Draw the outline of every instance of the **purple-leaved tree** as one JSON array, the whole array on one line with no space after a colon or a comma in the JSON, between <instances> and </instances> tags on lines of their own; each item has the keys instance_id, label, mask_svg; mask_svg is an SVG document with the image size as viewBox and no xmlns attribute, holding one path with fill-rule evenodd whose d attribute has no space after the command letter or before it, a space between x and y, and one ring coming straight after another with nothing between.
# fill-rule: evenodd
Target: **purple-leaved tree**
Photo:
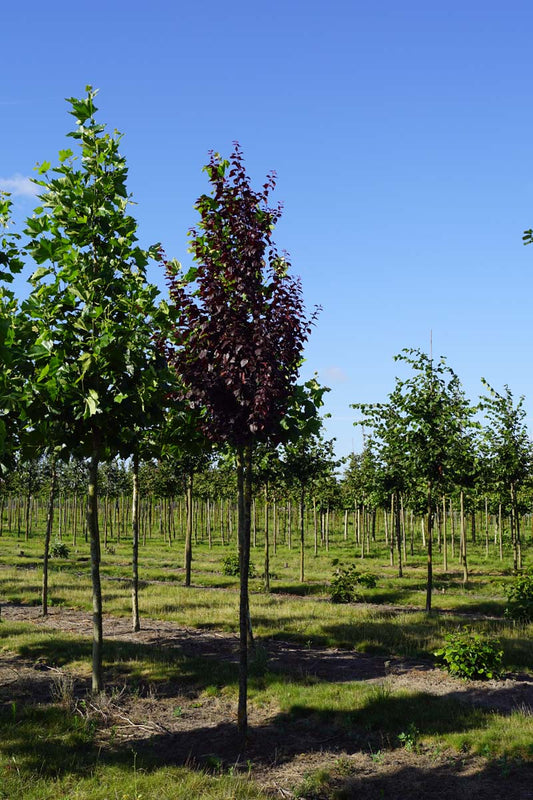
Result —
<instances>
[{"instance_id":1,"label":"purple-leaved tree","mask_svg":"<svg viewBox=\"0 0 533 800\"><path fill-rule=\"evenodd\" d=\"M200 215L200 223L190 232L194 266L184 277L177 262L166 263L174 322L167 346L167 356L183 384L183 393L190 405L201 410L200 423L209 439L229 444L235 452L238 478L238 526L240 569L240 652L238 727L242 748L245 742L247 726L247 687L248 665L247 633L252 454L255 443L282 438L284 417L290 404L305 343L314 319L306 316L299 279L288 276L288 258L279 254L272 240L272 231L281 214L281 206L268 207L269 194L275 187L275 174L269 174L261 190L253 191L243 165L242 151L237 143L229 161L213 153L205 168L211 185L211 193L202 195L195 206Z\"/></svg>"}]
</instances>

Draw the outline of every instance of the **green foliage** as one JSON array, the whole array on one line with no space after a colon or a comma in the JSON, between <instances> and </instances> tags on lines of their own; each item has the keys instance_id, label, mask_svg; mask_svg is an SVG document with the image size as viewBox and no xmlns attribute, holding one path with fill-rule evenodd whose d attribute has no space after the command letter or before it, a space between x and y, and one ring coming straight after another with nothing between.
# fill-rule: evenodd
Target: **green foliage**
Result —
<instances>
[{"instance_id":1,"label":"green foliage","mask_svg":"<svg viewBox=\"0 0 533 800\"><path fill-rule=\"evenodd\" d=\"M240 573L240 568L239 557L237 553L233 553L224 558L222 564L222 568L223 574L230 576L238 576ZM254 564L250 561L249 568L249 577L254 578L256 575L256 569Z\"/></svg>"},{"instance_id":2,"label":"green foliage","mask_svg":"<svg viewBox=\"0 0 533 800\"><path fill-rule=\"evenodd\" d=\"M433 654L444 661L448 670L452 674L465 679L475 680L498 679L501 674L503 652L500 648L499 642L483 638L480 634L471 632L464 627L462 630L450 633L445 638L445 646Z\"/></svg>"},{"instance_id":3,"label":"green foliage","mask_svg":"<svg viewBox=\"0 0 533 800\"><path fill-rule=\"evenodd\" d=\"M420 733L420 732L414 723L410 723L407 729L398 734L398 739L404 748L409 751L413 751L416 750L416 747Z\"/></svg>"},{"instance_id":4,"label":"green foliage","mask_svg":"<svg viewBox=\"0 0 533 800\"><path fill-rule=\"evenodd\" d=\"M507 605L505 611L505 616L511 619L527 623L533 621L533 574L524 574L516 577L512 584L509 585L506 590L507 596Z\"/></svg>"},{"instance_id":5,"label":"green foliage","mask_svg":"<svg viewBox=\"0 0 533 800\"><path fill-rule=\"evenodd\" d=\"M99 457L119 452L128 457L136 444L139 431L159 419L161 360L152 333L161 323L165 313L156 306L157 288L146 281L146 267L150 259L159 259L157 245L145 250L137 246L137 222L128 212L130 197L126 184L128 171L125 159L119 152L121 135L107 133L104 126L96 121L95 91L88 87L86 99L70 98L71 112L79 124L69 135L76 142L78 154L64 150L60 152L58 167L42 162L35 183L41 188L40 205L26 222L26 249L38 266L29 280L33 289L21 308L31 318L31 339L27 346L33 364L32 391L24 410L39 440L48 444L52 437L79 454L88 455L98 450Z\"/></svg>"},{"instance_id":6,"label":"green foliage","mask_svg":"<svg viewBox=\"0 0 533 800\"><path fill-rule=\"evenodd\" d=\"M50 551L50 558L68 558L70 554L70 550L68 546L64 542L57 540L51 545Z\"/></svg>"},{"instance_id":7,"label":"green foliage","mask_svg":"<svg viewBox=\"0 0 533 800\"><path fill-rule=\"evenodd\" d=\"M360 601L362 597L361 593L358 587L373 588L377 585L377 579L373 574L366 572L361 574L355 565L350 565L349 567L338 570L331 584L331 601L334 603L348 603Z\"/></svg>"}]
</instances>

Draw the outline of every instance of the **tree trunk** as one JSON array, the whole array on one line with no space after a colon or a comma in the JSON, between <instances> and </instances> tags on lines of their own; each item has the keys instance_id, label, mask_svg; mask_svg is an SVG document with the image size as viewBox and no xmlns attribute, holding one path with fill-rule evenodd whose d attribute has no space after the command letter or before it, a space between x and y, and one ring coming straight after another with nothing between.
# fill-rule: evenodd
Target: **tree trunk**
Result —
<instances>
[{"instance_id":1,"label":"tree trunk","mask_svg":"<svg viewBox=\"0 0 533 800\"><path fill-rule=\"evenodd\" d=\"M103 689L102 663L103 653L102 604L100 573L100 547L98 517L98 472L99 456L98 435L97 431L93 431L93 448L90 462L89 473L87 527L90 539L91 567L93 622L92 669L92 693L100 693Z\"/></svg>"},{"instance_id":2,"label":"tree trunk","mask_svg":"<svg viewBox=\"0 0 533 800\"><path fill-rule=\"evenodd\" d=\"M503 504L499 503L498 512L498 534L499 552L499 556L500 560L503 560L503 533L502 510L502 505Z\"/></svg>"},{"instance_id":3,"label":"tree trunk","mask_svg":"<svg viewBox=\"0 0 533 800\"><path fill-rule=\"evenodd\" d=\"M466 532L464 508L464 493L461 489L460 496L460 556L461 563L463 570L463 585L466 586L468 582L467 550Z\"/></svg>"},{"instance_id":4,"label":"tree trunk","mask_svg":"<svg viewBox=\"0 0 533 800\"><path fill-rule=\"evenodd\" d=\"M489 555L489 526L488 503L488 499L485 495L485 508L484 512L485 520L485 558L488 559Z\"/></svg>"},{"instance_id":5,"label":"tree trunk","mask_svg":"<svg viewBox=\"0 0 533 800\"><path fill-rule=\"evenodd\" d=\"M186 502L186 524L185 555L184 564L185 570L185 586L190 588L191 582L192 548L193 518L193 472L191 471L187 477Z\"/></svg>"},{"instance_id":6,"label":"tree trunk","mask_svg":"<svg viewBox=\"0 0 533 800\"><path fill-rule=\"evenodd\" d=\"M238 521L239 556L240 572L240 603L239 626L240 637L239 656L239 688L238 711L238 729L241 753L245 750L247 730L247 695L248 673L248 645L249 611L248 584L250 553L251 503L252 459L252 445L248 445L237 448Z\"/></svg>"},{"instance_id":7,"label":"tree trunk","mask_svg":"<svg viewBox=\"0 0 533 800\"><path fill-rule=\"evenodd\" d=\"M447 539L446 522L446 499L443 494L442 503L442 521L443 543L443 569L446 574L448 567Z\"/></svg>"},{"instance_id":8,"label":"tree trunk","mask_svg":"<svg viewBox=\"0 0 533 800\"><path fill-rule=\"evenodd\" d=\"M313 513L314 535L314 555L317 556L318 552L318 536L317 519L316 500L313 496Z\"/></svg>"},{"instance_id":9,"label":"tree trunk","mask_svg":"<svg viewBox=\"0 0 533 800\"><path fill-rule=\"evenodd\" d=\"M304 545L305 523L305 490L302 485L300 492L300 582L304 583Z\"/></svg>"},{"instance_id":10,"label":"tree trunk","mask_svg":"<svg viewBox=\"0 0 533 800\"><path fill-rule=\"evenodd\" d=\"M132 473L132 623L133 631L136 632L140 630L140 624L138 594L139 583L138 570L139 528L139 457L136 451L133 456Z\"/></svg>"},{"instance_id":11,"label":"tree trunk","mask_svg":"<svg viewBox=\"0 0 533 800\"><path fill-rule=\"evenodd\" d=\"M515 572L522 567L521 547L520 536L520 526L519 515L515 484L512 482L510 487L511 501L511 523L513 550L513 568Z\"/></svg>"},{"instance_id":12,"label":"tree trunk","mask_svg":"<svg viewBox=\"0 0 533 800\"><path fill-rule=\"evenodd\" d=\"M426 603L426 613L431 613L432 601L432 584L433 584L432 561L432 486L430 481L427 487L427 580Z\"/></svg>"},{"instance_id":13,"label":"tree trunk","mask_svg":"<svg viewBox=\"0 0 533 800\"><path fill-rule=\"evenodd\" d=\"M51 481L48 505L45 538L43 564L42 589L42 603L41 612L43 617L46 617L48 613L48 567L49 551L53 522L54 504L57 482L57 476L56 461L54 456L51 457Z\"/></svg>"},{"instance_id":14,"label":"tree trunk","mask_svg":"<svg viewBox=\"0 0 533 800\"><path fill-rule=\"evenodd\" d=\"M399 578L403 577L402 550L402 542L401 519L401 512L399 492L396 491L394 495L394 520L396 541L397 545L398 561L398 576Z\"/></svg>"},{"instance_id":15,"label":"tree trunk","mask_svg":"<svg viewBox=\"0 0 533 800\"><path fill-rule=\"evenodd\" d=\"M270 592L270 573L269 550L269 510L268 489L268 485L265 485L264 490L264 588L266 592Z\"/></svg>"}]
</instances>

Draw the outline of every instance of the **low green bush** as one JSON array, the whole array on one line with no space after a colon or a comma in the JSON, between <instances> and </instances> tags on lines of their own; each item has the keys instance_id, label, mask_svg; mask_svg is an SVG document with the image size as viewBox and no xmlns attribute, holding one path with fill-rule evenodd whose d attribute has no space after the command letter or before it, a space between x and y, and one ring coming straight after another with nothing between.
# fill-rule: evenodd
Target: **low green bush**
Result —
<instances>
[{"instance_id":1,"label":"low green bush","mask_svg":"<svg viewBox=\"0 0 533 800\"><path fill-rule=\"evenodd\" d=\"M359 587L373 588L377 585L377 580L375 576L367 572L361 574L355 565L350 565L349 567L338 570L331 583L331 601L335 603L347 603L361 601L362 595Z\"/></svg>"},{"instance_id":2,"label":"low green bush","mask_svg":"<svg viewBox=\"0 0 533 800\"><path fill-rule=\"evenodd\" d=\"M51 545L50 552L50 558L68 558L70 554L70 550L68 546L63 542L57 540Z\"/></svg>"},{"instance_id":3,"label":"low green bush","mask_svg":"<svg viewBox=\"0 0 533 800\"><path fill-rule=\"evenodd\" d=\"M222 570L223 574L231 576L239 576L240 572L239 556L235 552L225 557L222 562ZM256 569L254 564L250 561L249 568L249 577L252 578L256 576Z\"/></svg>"},{"instance_id":4,"label":"low green bush","mask_svg":"<svg viewBox=\"0 0 533 800\"><path fill-rule=\"evenodd\" d=\"M501 674L503 652L498 641L485 638L464 628L462 630L450 633L445 638L445 645L433 654L444 662L448 671L452 674L465 679L476 680L498 679Z\"/></svg>"},{"instance_id":5,"label":"low green bush","mask_svg":"<svg viewBox=\"0 0 533 800\"><path fill-rule=\"evenodd\" d=\"M505 611L505 617L524 622L531 622L533 619L533 574L524 574L516 577L514 581L506 588L507 600L507 605Z\"/></svg>"}]
</instances>

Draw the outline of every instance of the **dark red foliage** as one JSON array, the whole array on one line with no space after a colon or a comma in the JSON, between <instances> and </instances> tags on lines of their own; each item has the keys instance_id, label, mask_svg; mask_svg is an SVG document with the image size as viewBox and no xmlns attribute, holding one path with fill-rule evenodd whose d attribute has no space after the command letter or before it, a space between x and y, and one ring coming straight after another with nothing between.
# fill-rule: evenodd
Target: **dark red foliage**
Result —
<instances>
[{"instance_id":1,"label":"dark red foliage","mask_svg":"<svg viewBox=\"0 0 533 800\"><path fill-rule=\"evenodd\" d=\"M176 319L167 353L185 388L185 395L191 405L206 409L205 432L210 438L240 446L275 435L286 409L312 322L305 315L300 280L288 276L288 259L279 255L272 241L272 230L281 214L281 207L268 208L268 197L275 184L274 174L270 174L260 192L253 191L243 166L241 149L237 144L228 163L213 153L206 168L212 188L211 194L201 196L195 206L202 217L198 228L191 231L191 248L195 263L193 284L186 284L180 271L167 263L167 275Z\"/></svg>"}]
</instances>

